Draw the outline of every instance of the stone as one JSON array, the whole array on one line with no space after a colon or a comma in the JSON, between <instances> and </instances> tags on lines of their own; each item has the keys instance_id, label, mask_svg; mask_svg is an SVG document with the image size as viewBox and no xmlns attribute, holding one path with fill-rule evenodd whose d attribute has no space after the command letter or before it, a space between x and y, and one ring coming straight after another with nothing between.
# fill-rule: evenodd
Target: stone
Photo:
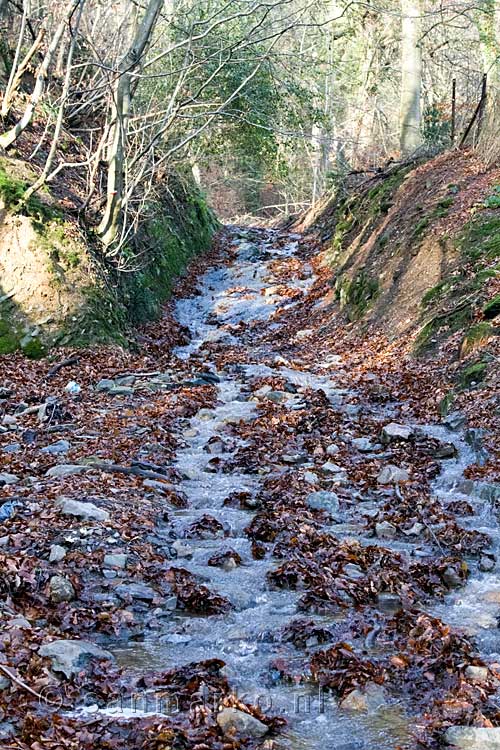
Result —
<instances>
[{"instance_id":1,"label":"stone","mask_svg":"<svg viewBox=\"0 0 500 750\"><path fill-rule=\"evenodd\" d=\"M480 666L471 665L465 668L465 676L470 679L477 682L485 682L488 680L489 672L488 668Z\"/></svg>"},{"instance_id":2,"label":"stone","mask_svg":"<svg viewBox=\"0 0 500 750\"><path fill-rule=\"evenodd\" d=\"M18 483L20 480L19 476L6 472L0 472L0 486L5 485L10 485Z\"/></svg>"},{"instance_id":3,"label":"stone","mask_svg":"<svg viewBox=\"0 0 500 750\"><path fill-rule=\"evenodd\" d=\"M461 750L500 750L500 727L479 727L453 726L448 728L444 736L446 743Z\"/></svg>"},{"instance_id":4,"label":"stone","mask_svg":"<svg viewBox=\"0 0 500 750\"><path fill-rule=\"evenodd\" d=\"M7 445L5 445L2 449L2 453L12 454L16 453L20 451L22 447L20 443L11 443Z\"/></svg>"},{"instance_id":5,"label":"stone","mask_svg":"<svg viewBox=\"0 0 500 750\"><path fill-rule=\"evenodd\" d=\"M362 569L358 566L354 564L348 563L350 564L345 565L343 569L343 574L353 579L358 579L363 578L365 574Z\"/></svg>"},{"instance_id":6,"label":"stone","mask_svg":"<svg viewBox=\"0 0 500 750\"><path fill-rule=\"evenodd\" d=\"M130 386L120 385L114 385L107 391L108 395L115 396L125 396L134 394L134 388Z\"/></svg>"},{"instance_id":7,"label":"stone","mask_svg":"<svg viewBox=\"0 0 500 750\"><path fill-rule=\"evenodd\" d=\"M49 658L52 663L52 671L64 674L68 679L82 670L91 658L101 659L114 660L111 653L90 642L82 640L69 640L57 640L43 645L39 648L38 652L40 656Z\"/></svg>"},{"instance_id":8,"label":"stone","mask_svg":"<svg viewBox=\"0 0 500 750\"><path fill-rule=\"evenodd\" d=\"M375 447L373 443L369 439L364 437L354 438L351 443L361 452L371 452Z\"/></svg>"},{"instance_id":9,"label":"stone","mask_svg":"<svg viewBox=\"0 0 500 750\"><path fill-rule=\"evenodd\" d=\"M419 522L415 522L409 529L403 530L403 534L407 536L418 536L422 533L425 528L424 524L423 524Z\"/></svg>"},{"instance_id":10,"label":"stone","mask_svg":"<svg viewBox=\"0 0 500 750\"><path fill-rule=\"evenodd\" d=\"M127 562L127 555L125 554L115 553L117 554L106 554L104 557L104 568L112 568L125 569Z\"/></svg>"},{"instance_id":11,"label":"stone","mask_svg":"<svg viewBox=\"0 0 500 750\"><path fill-rule=\"evenodd\" d=\"M459 575L453 567L449 566L445 570L443 574L443 581L448 587L453 588L462 586L463 582Z\"/></svg>"},{"instance_id":12,"label":"stone","mask_svg":"<svg viewBox=\"0 0 500 750\"><path fill-rule=\"evenodd\" d=\"M25 618L21 616L13 618L13 619L9 620L8 626L12 627L30 630L32 627L31 623Z\"/></svg>"},{"instance_id":13,"label":"stone","mask_svg":"<svg viewBox=\"0 0 500 750\"><path fill-rule=\"evenodd\" d=\"M452 458L457 455L457 451L456 446L452 443L441 443L432 451L432 456L437 459L443 459Z\"/></svg>"},{"instance_id":14,"label":"stone","mask_svg":"<svg viewBox=\"0 0 500 750\"><path fill-rule=\"evenodd\" d=\"M395 539L397 532L397 528L391 523L387 521L381 521L376 524L375 529L376 536L381 539Z\"/></svg>"},{"instance_id":15,"label":"stone","mask_svg":"<svg viewBox=\"0 0 500 750\"><path fill-rule=\"evenodd\" d=\"M15 726L9 722L0 722L0 740L7 740L13 738L17 733Z\"/></svg>"},{"instance_id":16,"label":"stone","mask_svg":"<svg viewBox=\"0 0 500 750\"><path fill-rule=\"evenodd\" d=\"M115 385L113 380L109 379L102 379L96 384L95 389L98 392L106 392L108 391Z\"/></svg>"},{"instance_id":17,"label":"stone","mask_svg":"<svg viewBox=\"0 0 500 750\"><path fill-rule=\"evenodd\" d=\"M153 588L144 584L136 583L132 583L128 584L121 584L116 587L115 592L122 600L135 599L145 601L152 601L157 595Z\"/></svg>"},{"instance_id":18,"label":"stone","mask_svg":"<svg viewBox=\"0 0 500 750\"><path fill-rule=\"evenodd\" d=\"M88 471L89 467L84 465L76 464L59 464L54 466L47 470L46 476L50 477L59 478L63 478L68 476L75 475Z\"/></svg>"},{"instance_id":19,"label":"stone","mask_svg":"<svg viewBox=\"0 0 500 750\"><path fill-rule=\"evenodd\" d=\"M368 709L368 703L367 696L360 689L354 689L341 701L340 705L341 709L356 712L366 712Z\"/></svg>"},{"instance_id":20,"label":"stone","mask_svg":"<svg viewBox=\"0 0 500 750\"><path fill-rule=\"evenodd\" d=\"M98 507L92 503L78 501L67 498L60 498L58 502L62 513L64 515L74 516L86 520L90 520L105 521L109 520L110 516L108 512Z\"/></svg>"},{"instance_id":21,"label":"stone","mask_svg":"<svg viewBox=\"0 0 500 750\"><path fill-rule=\"evenodd\" d=\"M134 385L136 381L136 376L134 375L124 375L126 376L121 376L116 378L114 382L118 386L122 386L129 387Z\"/></svg>"},{"instance_id":22,"label":"stone","mask_svg":"<svg viewBox=\"0 0 500 750\"><path fill-rule=\"evenodd\" d=\"M0 675L0 691L9 689L11 685L11 681L5 676L4 675Z\"/></svg>"},{"instance_id":23,"label":"stone","mask_svg":"<svg viewBox=\"0 0 500 750\"><path fill-rule=\"evenodd\" d=\"M465 415L458 411L456 411L446 416L443 420L443 423L449 431L456 431L460 429L465 425L466 421Z\"/></svg>"},{"instance_id":24,"label":"stone","mask_svg":"<svg viewBox=\"0 0 500 750\"><path fill-rule=\"evenodd\" d=\"M41 449L41 452L54 455L63 454L69 451L71 446L69 441L61 439Z\"/></svg>"},{"instance_id":25,"label":"stone","mask_svg":"<svg viewBox=\"0 0 500 750\"><path fill-rule=\"evenodd\" d=\"M389 464L382 469L379 474L376 481L380 484L394 484L400 482L405 482L409 480L409 472L394 465Z\"/></svg>"},{"instance_id":26,"label":"stone","mask_svg":"<svg viewBox=\"0 0 500 750\"><path fill-rule=\"evenodd\" d=\"M339 498L335 493L321 490L310 494L309 494L306 501L309 507L314 509L325 510L334 515L339 512Z\"/></svg>"},{"instance_id":27,"label":"stone","mask_svg":"<svg viewBox=\"0 0 500 750\"><path fill-rule=\"evenodd\" d=\"M339 447L335 444L330 444L326 449L326 453L330 456L337 454L340 450Z\"/></svg>"},{"instance_id":28,"label":"stone","mask_svg":"<svg viewBox=\"0 0 500 750\"><path fill-rule=\"evenodd\" d=\"M9 427L16 427L18 423L17 418L13 415L12 415L7 414L3 416L2 421L2 425Z\"/></svg>"},{"instance_id":29,"label":"stone","mask_svg":"<svg viewBox=\"0 0 500 750\"><path fill-rule=\"evenodd\" d=\"M394 422L387 425L382 429L381 436L382 441L385 445L395 440L408 440L415 434L413 428L406 425L399 424Z\"/></svg>"},{"instance_id":30,"label":"stone","mask_svg":"<svg viewBox=\"0 0 500 750\"><path fill-rule=\"evenodd\" d=\"M66 550L62 545L53 544L50 549L49 562L60 562L66 555Z\"/></svg>"},{"instance_id":31,"label":"stone","mask_svg":"<svg viewBox=\"0 0 500 750\"><path fill-rule=\"evenodd\" d=\"M310 471L306 471L304 474L304 479L308 484L315 485L318 483L318 477L315 473Z\"/></svg>"},{"instance_id":32,"label":"stone","mask_svg":"<svg viewBox=\"0 0 500 750\"><path fill-rule=\"evenodd\" d=\"M336 474L344 472L344 468L332 462L327 462L321 466L321 471L325 473L332 474Z\"/></svg>"},{"instance_id":33,"label":"stone","mask_svg":"<svg viewBox=\"0 0 500 750\"><path fill-rule=\"evenodd\" d=\"M268 733L269 729L265 724L249 714L233 708L226 708L218 713L216 721L226 736L237 736L256 739L262 737Z\"/></svg>"},{"instance_id":34,"label":"stone","mask_svg":"<svg viewBox=\"0 0 500 750\"><path fill-rule=\"evenodd\" d=\"M57 604L59 603L72 601L75 598L76 594L75 590L71 582L66 577L57 575L50 578L49 585L50 597L53 603Z\"/></svg>"},{"instance_id":35,"label":"stone","mask_svg":"<svg viewBox=\"0 0 500 750\"><path fill-rule=\"evenodd\" d=\"M399 595L388 592L382 592L377 597L377 604L379 609L384 613L393 615L398 612L402 609L402 601Z\"/></svg>"},{"instance_id":36,"label":"stone","mask_svg":"<svg viewBox=\"0 0 500 750\"><path fill-rule=\"evenodd\" d=\"M184 544L181 540L177 540L172 543L171 547L175 551L178 558L192 558L193 554L193 550L191 546Z\"/></svg>"},{"instance_id":37,"label":"stone","mask_svg":"<svg viewBox=\"0 0 500 750\"><path fill-rule=\"evenodd\" d=\"M487 554L483 553L480 559L479 564L479 569L484 572L490 572L495 569L496 565L496 560L495 556L491 554Z\"/></svg>"}]
</instances>

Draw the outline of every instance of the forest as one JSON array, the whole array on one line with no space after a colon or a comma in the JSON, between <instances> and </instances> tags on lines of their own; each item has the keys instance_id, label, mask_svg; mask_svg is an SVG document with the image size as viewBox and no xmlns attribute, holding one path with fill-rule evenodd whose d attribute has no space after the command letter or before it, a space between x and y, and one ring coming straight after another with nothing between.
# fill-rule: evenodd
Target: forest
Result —
<instances>
[{"instance_id":1,"label":"forest","mask_svg":"<svg viewBox=\"0 0 500 750\"><path fill-rule=\"evenodd\" d=\"M500 0L0 0L0 749L12 750L499 750L500 733Z\"/></svg>"}]
</instances>

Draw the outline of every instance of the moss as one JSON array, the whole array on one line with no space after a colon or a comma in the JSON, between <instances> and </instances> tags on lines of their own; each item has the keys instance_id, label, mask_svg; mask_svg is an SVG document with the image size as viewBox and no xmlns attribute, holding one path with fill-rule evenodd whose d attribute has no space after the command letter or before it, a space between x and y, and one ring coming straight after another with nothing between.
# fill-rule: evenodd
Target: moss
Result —
<instances>
[{"instance_id":1,"label":"moss","mask_svg":"<svg viewBox=\"0 0 500 750\"><path fill-rule=\"evenodd\" d=\"M30 337L28 339L21 341L21 348L26 357L30 359L37 360L42 358L46 356L47 351L41 341L38 337Z\"/></svg>"},{"instance_id":2,"label":"moss","mask_svg":"<svg viewBox=\"0 0 500 750\"><path fill-rule=\"evenodd\" d=\"M465 334L461 347L461 356L463 357L467 356L477 349L484 345L495 333L494 327L489 323L485 321L482 321L470 327Z\"/></svg>"},{"instance_id":3,"label":"moss","mask_svg":"<svg viewBox=\"0 0 500 750\"><path fill-rule=\"evenodd\" d=\"M0 319L0 355L9 354L19 349L19 339L12 327L5 319Z\"/></svg>"},{"instance_id":4,"label":"moss","mask_svg":"<svg viewBox=\"0 0 500 750\"><path fill-rule=\"evenodd\" d=\"M41 200L37 194L32 195L27 201L24 201L24 196L29 185L28 181L20 178L12 174L12 166L6 167L7 162L0 160L0 196L6 208L13 213L17 213L31 217L34 225L38 231L42 232L46 223L52 220L61 219L61 212Z\"/></svg>"},{"instance_id":5,"label":"moss","mask_svg":"<svg viewBox=\"0 0 500 750\"><path fill-rule=\"evenodd\" d=\"M458 247L464 259L472 261L487 261L494 260L500 256L500 216L494 215L488 212L480 212L467 224L458 241Z\"/></svg>"},{"instance_id":6,"label":"moss","mask_svg":"<svg viewBox=\"0 0 500 750\"><path fill-rule=\"evenodd\" d=\"M487 369L487 363L483 361L479 361L468 366L460 373L459 380L459 384L462 389L469 389L475 384L480 383L485 377Z\"/></svg>"},{"instance_id":7,"label":"moss","mask_svg":"<svg viewBox=\"0 0 500 750\"><path fill-rule=\"evenodd\" d=\"M337 279L335 286L337 298L339 300L341 307L347 309L348 317L353 320L361 317L369 306L372 301L377 297L379 289L378 280L368 276L364 270L362 270L352 278L344 274Z\"/></svg>"},{"instance_id":8,"label":"moss","mask_svg":"<svg viewBox=\"0 0 500 750\"><path fill-rule=\"evenodd\" d=\"M460 330L469 324L473 316L472 307L472 303L467 304L459 304L453 309L444 313L437 315L425 324L421 330L415 342L415 353L422 354L434 344L437 337L444 333L448 335Z\"/></svg>"},{"instance_id":9,"label":"moss","mask_svg":"<svg viewBox=\"0 0 500 750\"><path fill-rule=\"evenodd\" d=\"M439 404L439 412L442 417L446 417L450 412L452 407L455 400L455 393L451 390L442 399Z\"/></svg>"},{"instance_id":10,"label":"moss","mask_svg":"<svg viewBox=\"0 0 500 750\"><path fill-rule=\"evenodd\" d=\"M431 288L423 295L421 303L422 307L427 307L431 304L447 296L456 284L463 278L461 274L456 274L441 281L435 286Z\"/></svg>"},{"instance_id":11,"label":"moss","mask_svg":"<svg viewBox=\"0 0 500 750\"><path fill-rule=\"evenodd\" d=\"M483 308L483 314L486 320L491 320L497 317L500 313L500 295L497 295L487 303Z\"/></svg>"}]
</instances>

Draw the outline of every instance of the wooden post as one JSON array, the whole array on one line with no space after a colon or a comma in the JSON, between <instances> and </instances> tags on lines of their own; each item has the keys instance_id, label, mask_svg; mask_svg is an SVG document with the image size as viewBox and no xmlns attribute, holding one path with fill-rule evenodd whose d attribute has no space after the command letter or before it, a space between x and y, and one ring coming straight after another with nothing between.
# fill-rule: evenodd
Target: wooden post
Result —
<instances>
[{"instance_id":1,"label":"wooden post","mask_svg":"<svg viewBox=\"0 0 500 750\"><path fill-rule=\"evenodd\" d=\"M475 135L476 142L479 136L483 121L486 102L487 96L487 75L488 74L484 73L482 83L481 92L481 96L477 121L477 125Z\"/></svg>"},{"instance_id":2,"label":"wooden post","mask_svg":"<svg viewBox=\"0 0 500 750\"><path fill-rule=\"evenodd\" d=\"M451 134L450 132L451 145L453 146L455 141L456 127L456 79L453 79L452 84L452 100L451 105L452 103L451 116Z\"/></svg>"}]
</instances>

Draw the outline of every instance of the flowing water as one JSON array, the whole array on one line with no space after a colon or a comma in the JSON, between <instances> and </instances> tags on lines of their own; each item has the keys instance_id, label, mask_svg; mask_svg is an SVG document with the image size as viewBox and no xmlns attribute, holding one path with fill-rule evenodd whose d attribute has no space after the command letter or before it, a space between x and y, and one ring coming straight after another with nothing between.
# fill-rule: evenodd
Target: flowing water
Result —
<instances>
[{"instance_id":1,"label":"flowing water","mask_svg":"<svg viewBox=\"0 0 500 750\"><path fill-rule=\"evenodd\" d=\"M227 446L221 458L227 459L238 445L226 432L227 424L254 419L257 407L246 384L257 375L281 375L296 386L287 403L287 409L300 408L301 388L321 388L340 409L347 392L337 387L334 369L340 358L332 357L326 376L324 362L321 374L294 361L293 367L267 346L252 348L248 363L218 371L200 348L207 342L220 341L229 345L242 344L235 326L242 321L269 321L276 309L295 304L279 295L270 264L278 258L292 257L297 250L299 237L291 235L285 245L275 246L276 233L258 234L239 232L237 259L232 265L209 270L200 281L198 295L177 301L177 318L191 333L190 343L175 352L180 359L195 358L218 376L216 407L202 410L182 426L176 466L183 479L179 487L189 498L189 507L173 513L174 530L185 546L191 546L192 559L180 559L176 563L203 577L211 589L230 599L235 608L227 616L193 617L175 611L156 636L114 650L120 664L137 669L163 669L213 657L224 659L231 684L247 702L255 702L289 719L289 731L281 741L285 747L309 750L371 748L390 750L407 740L410 722L398 702L373 706L368 713L353 714L340 710L333 699L311 687L276 684L268 664L277 657L298 658L294 648L271 637L297 614L297 592L270 589L265 577L273 562L253 559L245 529L253 513L222 506L225 498L234 490L256 493L265 473L259 474L214 473L207 464L214 456L204 449L210 439L219 435ZM484 652L496 657L500 648L496 617L500 604L500 576L473 572L467 586L436 605L432 612L448 622L466 627L475 633ZM441 496L459 498L464 468L476 458L461 434L448 432L444 427L428 427L428 434L455 442L459 457L442 462L443 469L433 489ZM182 539L187 526L206 513L219 519L229 534L223 539ZM488 500L474 499L474 493L466 499L476 503L476 516L463 522L488 531L498 543L497 519ZM230 571L205 564L212 554L228 548L238 551L244 564ZM306 294L313 281L312 269L306 267L306 280L287 281L287 285ZM356 519L348 516L335 529L335 535L356 533ZM332 623L333 617L316 617L317 622ZM405 544L389 543L400 550ZM268 322L274 328L283 323Z\"/></svg>"}]
</instances>

